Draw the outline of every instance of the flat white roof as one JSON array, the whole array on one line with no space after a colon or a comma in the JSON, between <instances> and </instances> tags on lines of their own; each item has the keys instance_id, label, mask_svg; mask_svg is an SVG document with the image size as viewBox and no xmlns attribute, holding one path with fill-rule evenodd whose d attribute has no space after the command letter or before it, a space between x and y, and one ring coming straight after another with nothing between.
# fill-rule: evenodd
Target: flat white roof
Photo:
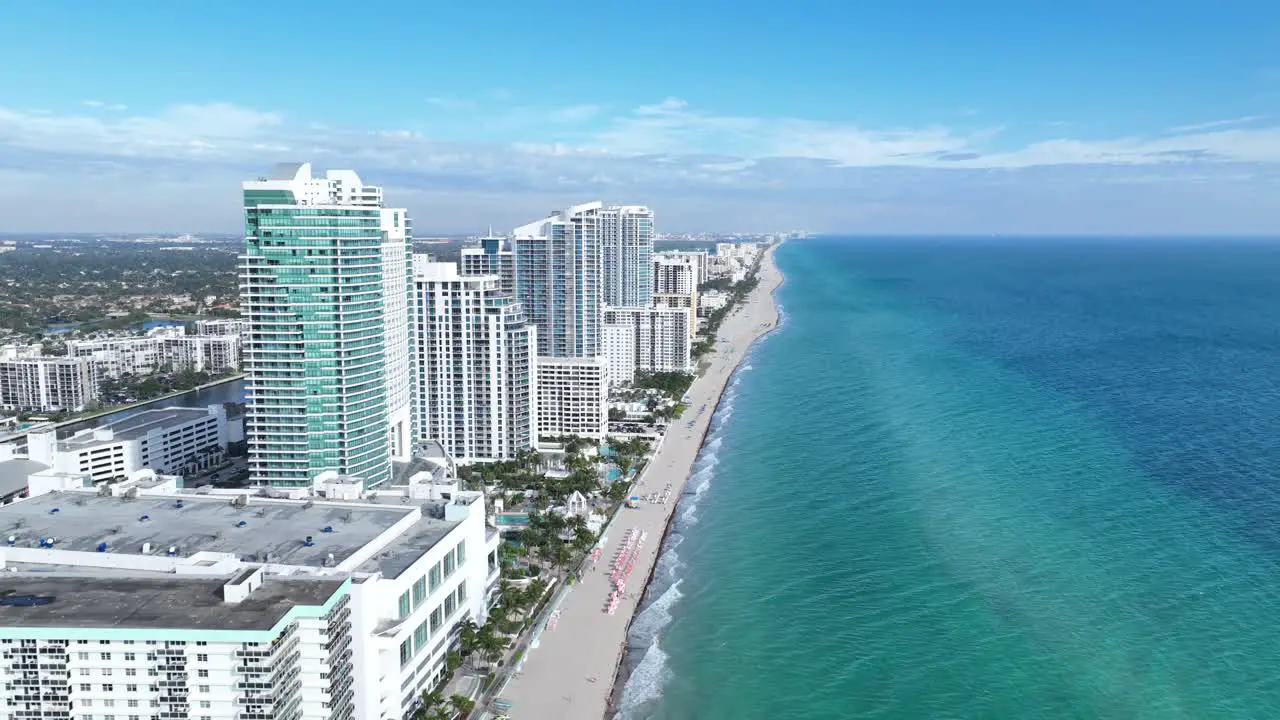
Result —
<instances>
[{"instance_id":1,"label":"flat white roof","mask_svg":"<svg viewBox=\"0 0 1280 720\"><path fill-rule=\"evenodd\" d=\"M152 554L164 555L172 545L185 557L198 552L227 553L249 562L268 562L290 565L322 567L331 552L335 564L343 562L418 507L293 501L251 497L248 507L233 506L230 497L181 495L126 497L105 497L86 492L48 493L0 507L0 548L13 536L17 547L38 548L41 538L55 537L54 549L93 552L106 542L106 552L141 555L143 543L150 543ZM425 517L406 532L417 537L434 532L441 537L457 524Z\"/></svg>"}]
</instances>

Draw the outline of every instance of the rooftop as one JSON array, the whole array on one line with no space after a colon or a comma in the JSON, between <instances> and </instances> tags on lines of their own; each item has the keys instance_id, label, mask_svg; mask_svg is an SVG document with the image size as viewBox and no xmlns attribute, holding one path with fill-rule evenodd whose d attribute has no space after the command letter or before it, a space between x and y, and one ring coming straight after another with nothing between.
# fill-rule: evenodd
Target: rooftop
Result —
<instances>
[{"instance_id":1,"label":"rooftop","mask_svg":"<svg viewBox=\"0 0 1280 720\"><path fill-rule=\"evenodd\" d=\"M424 517L394 542L355 569L359 572L373 573L378 572L386 578L397 578L424 554L438 543L455 527L461 523Z\"/></svg>"},{"instance_id":2,"label":"rooftop","mask_svg":"<svg viewBox=\"0 0 1280 720\"><path fill-rule=\"evenodd\" d=\"M206 630L265 630L271 628L294 606L321 606L343 585L344 579L303 579L270 577L240 603L224 603L223 588L230 578L117 578L15 573L0 574L0 627L119 628Z\"/></svg>"},{"instance_id":3,"label":"rooftop","mask_svg":"<svg viewBox=\"0 0 1280 720\"><path fill-rule=\"evenodd\" d=\"M331 552L336 564L344 561L404 517L415 506L365 505L297 502L251 498L249 506L237 507L226 496L104 497L86 492L50 493L0 507L0 544L13 536L17 547L39 547L40 538L55 538L55 549L94 552L101 543L107 543L106 552L141 554L143 543L150 543L152 553L164 555L172 545L183 557L199 552L228 553L246 561L267 562L303 566L322 567Z\"/></svg>"},{"instance_id":4,"label":"rooftop","mask_svg":"<svg viewBox=\"0 0 1280 720\"><path fill-rule=\"evenodd\" d=\"M209 411L204 408L171 407L140 412L114 422L81 432L59 443L61 449L68 451L78 451L109 443L145 437L151 430L167 428L184 423L211 417ZM97 433L108 429L112 434L112 440L98 440Z\"/></svg>"},{"instance_id":5,"label":"rooftop","mask_svg":"<svg viewBox=\"0 0 1280 720\"><path fill-rule=\"evenodd\" d=\"M36 461L20 458L0 462L0 496L6 496L24 489L28 488L28 476L34 473L47 470L49 466Z\"/></svg>"}]
</instances>

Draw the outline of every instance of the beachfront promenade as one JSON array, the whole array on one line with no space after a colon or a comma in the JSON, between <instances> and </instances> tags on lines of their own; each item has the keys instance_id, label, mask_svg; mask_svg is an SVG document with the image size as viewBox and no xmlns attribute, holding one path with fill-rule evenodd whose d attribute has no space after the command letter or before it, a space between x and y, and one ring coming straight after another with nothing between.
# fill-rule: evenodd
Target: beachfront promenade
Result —
<instances>
[{"instance_id":1,"label":"beachfront promenade","mask_svg":"<svg viewBox=\"0 0 1280 720\"><path fill-rule=\"evenodd\" d=\"M782 280L773 261L773 247L762 256L757 289L721 325L715 352L710 355L710 367L694 381L689 391L690 401L684 415L672 422L658 451L642 475L633 493L642 497L672 488L666 504L641 503L638 508L622 510L607 531L598 566L585 572L583 579L564 595L554 627L543 630L535 646L528 651L520 669L498 696L509 703L511 720L599 720L605 716L618 665L625 646L626 632L656 559L664 529L679 500L718 401L737 365L745 358L750 344L773 328L779 318L772 294ZM623 540L643 534L645 539L636 554L625 592L612 615L606 612L610 594L610 576L614 559Z\"/></svg>"}]
</instances>

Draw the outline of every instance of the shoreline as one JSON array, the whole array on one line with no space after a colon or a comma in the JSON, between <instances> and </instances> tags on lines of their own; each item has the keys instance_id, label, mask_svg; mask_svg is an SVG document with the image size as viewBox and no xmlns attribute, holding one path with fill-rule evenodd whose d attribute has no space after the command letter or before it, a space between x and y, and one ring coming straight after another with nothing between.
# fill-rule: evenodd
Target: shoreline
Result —
<instances>
[{"instance_id":1,"label":"shoreline","mask_svg":"<svg viewBox=\"0 0 1280 720\"><path fill-rule=\"evenodd\" d=\"M618 707L625 689L635 667L627 667L628 642L633 624L640 613L654 579L664 547L674 527L677 513L686 488L695 471L693 465L680 487L680 492L667 518L660 538L657 544L657 557L651 565L640 589L639 601L627 621L624 637L617 664L614 670L612 688L609 694L603 717L610 718L622 710ZM781 327L781 317L775 295L785 282L785 278L773 266L779 277L779 282L768 292L776 317L767 330L751 339L728 374L707 423L702 432L694 460L695 465L703 450L712 431L711 421L720 410L732 381L749 357L751 350L762 340L777 332ZM783 244L785 240L771 247L770 253Z\"/></svg>"},{"instance_id":2,"label":"shoreline","mask_svg":"<svg viewBox=\"0 0 1280 720\"><path fill-rule=\"evenodd\" d=\"M626 680L619 677L626 655L628 634L654 574L660 553L716 413L733 378L757 341L777 330L781 317L775 294L784 281L772 257L781 243L768 248L756 269L759 285L722 324L717 333L716 350L709 365L691 386L688 411L669 428L632 490L633 495L670 494L666 503L643 503L639 508L619 510L601 541L603 562L584 571L579 582L567 590L560 601L555 621L537 629L514 674L502 688L499 698L509 704L508 715L517 720L551 718L566 720L596 720L614 714L612 699ZM610 589L610 566L625 536L645 538L633 552L634 575L612 615L605 610Z\"/></svg>"}]
</instances>

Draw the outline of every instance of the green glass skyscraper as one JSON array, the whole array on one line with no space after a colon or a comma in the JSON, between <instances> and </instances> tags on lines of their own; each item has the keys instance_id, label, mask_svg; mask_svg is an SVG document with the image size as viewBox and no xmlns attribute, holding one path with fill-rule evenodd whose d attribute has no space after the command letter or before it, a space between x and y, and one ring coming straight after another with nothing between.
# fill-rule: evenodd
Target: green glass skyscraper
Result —
<instances>
[{"instance_id":1,"label":"green glass skyscraper","mask_svg":"<svg viewBox=\"0 0 1280 720\"><path fill-rule=\"evenodd\" d=\"M241 311L251 328L244 361L247 378L246 438L248 443L250 482L282 486L310 486L318 474L330 472L359 479L367 488L383 484L391 478L391 460L411 455L409 350L410 248L411 230L406 210L383 208L381 188L364 185L353 171L328 171L324 177L313 177L310 163L279 165L270 176L243 183L246 247L241 259Z\"/></svg>"}]
</instances>

